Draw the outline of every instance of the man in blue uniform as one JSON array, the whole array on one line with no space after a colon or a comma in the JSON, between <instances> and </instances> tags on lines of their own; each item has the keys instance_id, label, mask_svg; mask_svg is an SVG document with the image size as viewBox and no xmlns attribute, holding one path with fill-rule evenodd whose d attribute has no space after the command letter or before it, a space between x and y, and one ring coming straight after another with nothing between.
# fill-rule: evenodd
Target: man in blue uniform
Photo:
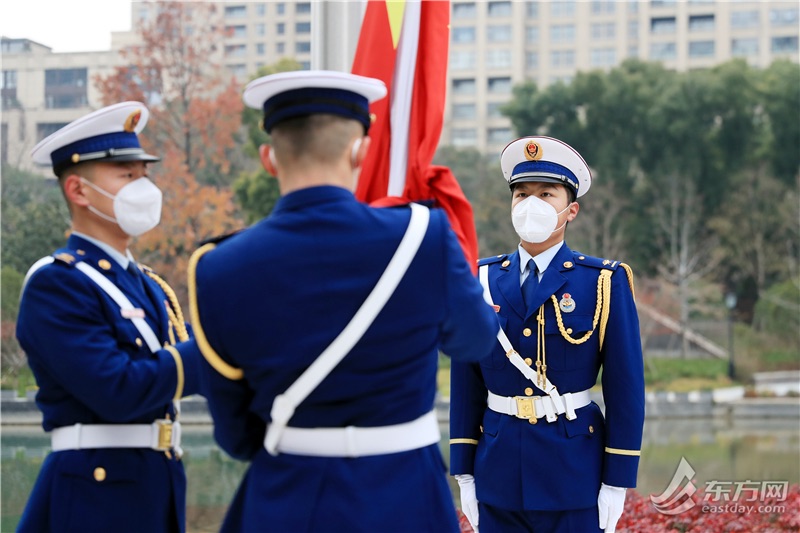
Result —
<instances>
[{"instance_id":1,"label":"man in blue uniform","mask_svg":"<svg viewBox=\"0 0 800 533\"><path fill-rule=\"evenodd\" d=\"M43 428L52 435L52 452L46 457L19 525L19 531L69 531L160 532L185 530L185 474L180 458L180 427L175 400L198 391L197 357L191 353L184 359L172 344L190 338L173 290L148 268L136 263L128 249L131 238L152 229L160 220L161 192L147 177L147 163L159 159L144 152L137 136L148 120L148 109L140 102L124 102L95 111L71 123L40 142L31 152L35 163L52 165L71 212L72 230L66 246L31 266L23 289L16 333L38 384L36 401L43 414Z\"/></svg>"},{"instance_id":2,"label":"man in blue uniform","mask_svg":"<svg viewBox=\"0 0 800 533\"><path fill-rule=\"evenodd\" d=\"M626 487L635 487L644 416L643 363L631 269L619 261L595 258L570 250L564 241L567 223L575 219L580 208L575 199L586 193L592 183L589 168L579 154L567 144L549 137L524 137L509 144L501 154L501 167L512 193L511 212L513 225L521 239L517 251L479 261L479 275L487 300L494 304L502 329L494 346L478 363L453 361L451 380L451 471L460 485L462 508L475 529L491 532L524 531L567 532L613 531L623 509ZM595 385L601 366L605 416L589 398L588 390Z\"/></svg>"},{"instance_id":3,"label":"man in blue uniform","mask_svg":"<svg viewBox=\"0 0 800 533\"><path fill-rule=\"evenodd\" d=\"M195 251L189 266L191 313L197 342L208 363L202 370L218 443L234 458L252 461L223 523L223 531L457 532L459 527L439 446L440 434L434 410L438 350L465 360L476 360L490 349L497 331L497 319L486 302L443 212L416 205L377 209L358 202L353 193L359 168L369 147L369 103L385 96L386 88L380 80L331 71L306 71L277 74L253 80L243 93L246 105L264 110L264 129L271 134L272 145L259 148L262 163L278 180L281 196L271 215L248 229Z\"/></svg>"}]
</instances>

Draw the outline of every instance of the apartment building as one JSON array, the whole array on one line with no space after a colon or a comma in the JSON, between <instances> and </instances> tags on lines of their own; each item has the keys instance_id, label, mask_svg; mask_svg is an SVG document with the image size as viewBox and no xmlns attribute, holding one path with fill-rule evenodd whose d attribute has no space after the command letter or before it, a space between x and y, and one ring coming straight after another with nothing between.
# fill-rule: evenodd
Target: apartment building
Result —
<instances>
[{"instance_id":1,"label":"apartment building","mask_svg":"<svg viewBox=\"0 0 800 533\"><path fill-rule=\"evenodd\" d=\"M577 71L612 68L628 58L658 61L677 71L706 68L740 56L756 67L765 67L778 57L798 62L799 10L797 1L687 0L563 0L557 1L483 0L452 0L447 106L441 143L496 153L514 136L509 120L499 110L510 98L513 85L530 80L542 88L558 81L569 83ZM29 167L27 153L36 142L65 123L100 106L92 81L95 75L108 73L121 60L117 50L136 42L136 32L114 32L111 51L55 54L47 46L24 39L2 39L2 161ZM262 66L273 64L285 57L296 59L305 68L350 69L364 8L360 1L256 1L215 2L219 22L228 30L220 49L226 69L244 83ZM132 2L132 24L152 19L158 12L157 2Z\"/></svg>"}]
</instances>

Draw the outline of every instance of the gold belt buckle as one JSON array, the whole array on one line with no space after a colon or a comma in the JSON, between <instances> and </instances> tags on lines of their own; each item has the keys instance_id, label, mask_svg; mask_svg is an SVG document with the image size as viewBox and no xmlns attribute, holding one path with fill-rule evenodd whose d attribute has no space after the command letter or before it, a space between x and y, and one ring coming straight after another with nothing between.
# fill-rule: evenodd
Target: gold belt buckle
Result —
<instances>
[{"instance_id":1,"label":"gold belt buckle","mask_svg":"<svg viewBox=\"0 0 800 533\"><path fill-rule=\"evenodd\" d=\"M157 445L159 451L167 451L172 447L173 429L173 423L171 420L163 419L157 419L156 423L158 427L158 438Z\"/></svg>"},{"instance_id":2,"label":"gold belt buckle","mask_svg":"<svg viewBox=\"0 0 800 533\"><path fill-rule=\"evenodd\" d=\"M530 423L535 424L537 419L536 411L534 401L534 397L524 397L516 396L515 399L517 407L517 412L516 417L522 419L526 419L530 421Z\"/></svg>"}]
</instances>

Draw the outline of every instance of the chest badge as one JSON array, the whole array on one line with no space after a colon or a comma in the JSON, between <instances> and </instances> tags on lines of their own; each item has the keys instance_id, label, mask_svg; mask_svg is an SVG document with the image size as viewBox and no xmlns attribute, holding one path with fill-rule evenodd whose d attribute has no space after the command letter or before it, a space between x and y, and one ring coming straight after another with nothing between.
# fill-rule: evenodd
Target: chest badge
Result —
<instances>
[{"instance_id":1,"label":"chest badge","mask_svg":"<svg viewBox=\"0 0 800 533\"><path fill-rule=\"evenodd\" d=\"M566 313L570 313L574 311L576 306L575 301L571 297L570 293L564 293L559 303L559 307L562 312Z\"/></svg>"}]
</instances>

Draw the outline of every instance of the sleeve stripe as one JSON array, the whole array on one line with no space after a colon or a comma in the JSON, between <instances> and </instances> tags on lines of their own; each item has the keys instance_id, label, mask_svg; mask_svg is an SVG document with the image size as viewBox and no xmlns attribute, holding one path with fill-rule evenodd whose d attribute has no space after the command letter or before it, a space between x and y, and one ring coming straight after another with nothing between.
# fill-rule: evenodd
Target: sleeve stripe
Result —
<instances>
[{"instance_id":1,"label":"sleeve stripe","mask_svg":"<svg viewBox=\"0 0 800 533\"><path fill-rule=\"evenodd\" d=\"M231 380L237 380L242 379L244 375L242 370L232 366L222 359L211 346L206 337L200 321L198 304L197 299L196 268L201 256L215 247L212 242L201 247L193 253L189 260L188 271L188 285L190 313L193 328L196 341L202 354L209 364L223 376Z\"/></svg>"},{"instance_id":2,"label":"sleeve stripe","mask_svg":"<svg viewBox=\"0 0 800 533\"><path fill-rule=\"evenodd\" d=\"M454 439L450 439L449 443L452 444L472 444L476 445L478 444L478 440L474 439L458 438Z\"/></svg>"},{"instance_id":3,"label":"sleeve stripe","mask_svg":"<svg viewBox=\"0 0 800 533\"><path fill-rule=\"evenodd\" d=\"M631 450L621 449L606 447L605 450L606 453L621 455L630 456L640 456L642 451L638 450Z\"/></svg>"},{"instance_id":4,"label":"sleeve stripe","mask_svg":"<svg viewBox=\"0 0 800 533\"><path fill-rule=\"evenodd\" d=\"M184 384L184 368L181 356L177 349L172 346L167 345L165 348L173 356L176 367L177 381L175 394L173 400L180 400L183 394Z\"/></svg>"}]
</instances>

